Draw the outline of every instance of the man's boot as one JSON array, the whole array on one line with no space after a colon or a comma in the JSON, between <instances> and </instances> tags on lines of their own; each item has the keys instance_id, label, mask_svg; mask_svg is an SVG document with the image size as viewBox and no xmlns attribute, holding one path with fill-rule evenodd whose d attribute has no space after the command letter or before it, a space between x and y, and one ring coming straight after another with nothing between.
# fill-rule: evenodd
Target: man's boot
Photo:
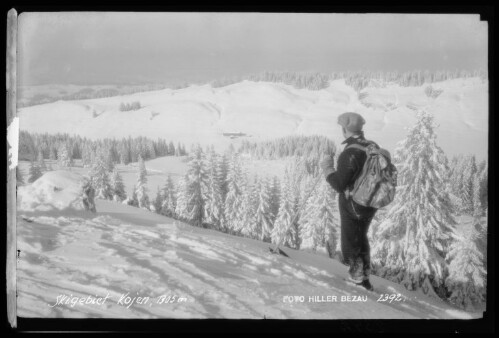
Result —
<instances>
[{"instance_id":1,"label":"man's boot","mask_svg":"<svg viewBox=\"0 0 499 338\"><path fill-rule=\"evenodd\" d=\"M370 291L373 291L374 289L368 278L366 279L364 279L361 283L362 286L366 289Z\"/></svg>"}]
</instances>

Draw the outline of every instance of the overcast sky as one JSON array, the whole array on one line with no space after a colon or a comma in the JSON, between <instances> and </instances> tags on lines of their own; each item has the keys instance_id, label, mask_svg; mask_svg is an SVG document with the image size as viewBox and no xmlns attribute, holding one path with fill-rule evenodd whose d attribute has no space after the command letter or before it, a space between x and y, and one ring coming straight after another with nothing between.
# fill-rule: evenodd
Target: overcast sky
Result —
<instances>
[{"instance_id":1,"label":"overcast sky","mask_svg":"<svg viewBox=\"0 0 499 338\"><path fill-rule=\"evenodd\" d=\"M19 18L19 51L18 74L21 85L54 83L95 84L150 82L206 81L267 70L314 71L325 72L366 69L370 70L469 69L487 69L487 22L480 22L478 15L394 14L328 14L222 13L22 13Z\"/></svg>"}]
</instances>

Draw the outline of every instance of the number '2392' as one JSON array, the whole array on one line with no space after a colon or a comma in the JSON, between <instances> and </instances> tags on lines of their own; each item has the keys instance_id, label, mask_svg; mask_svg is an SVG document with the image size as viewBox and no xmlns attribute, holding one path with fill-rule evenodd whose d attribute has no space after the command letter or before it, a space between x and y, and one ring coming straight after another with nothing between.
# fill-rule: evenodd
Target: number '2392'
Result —
<instances>
[{"instance_id":1,"label":"number '2392'","mask_svg":"<svg viewBox=\"0 0 499 338\"><path fill-rule=\"evenodd\" d=\"M398 302L405 301L405 297L404 297L400 294L381 294L378 299L377 302L387 302L391 303L394 302Z\"/></svg>"}]
</instances>

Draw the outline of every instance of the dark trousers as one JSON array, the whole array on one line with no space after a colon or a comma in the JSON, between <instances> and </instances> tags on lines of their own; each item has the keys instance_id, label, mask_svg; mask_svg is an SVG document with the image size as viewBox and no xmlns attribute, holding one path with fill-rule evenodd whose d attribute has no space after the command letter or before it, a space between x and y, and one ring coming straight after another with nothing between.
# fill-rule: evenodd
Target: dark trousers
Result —
<instances>
[{"instance_id":1,"label":"dark trousers","mask_svg":"<svg viewBox=\"0 0 499 338\"><path fill-rule=\"evenodd\" d=\"M349 266L349 273L352 278L358 280L367 279L370 274L370 248L367 234L371 221L375 214L377 209L368 207L361 206L350 199L346 198L344 192L339 195L339 207L341 222L341 246L343 259L343 263Z\"/></svg>"}]
</instances>

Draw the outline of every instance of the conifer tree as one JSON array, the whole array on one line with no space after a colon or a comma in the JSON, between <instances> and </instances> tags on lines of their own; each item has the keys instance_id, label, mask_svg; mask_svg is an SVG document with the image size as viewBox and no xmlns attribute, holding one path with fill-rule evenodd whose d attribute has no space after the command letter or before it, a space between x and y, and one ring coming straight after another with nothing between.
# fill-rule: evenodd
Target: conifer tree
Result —
<instances>
[{"instance_id":1,"label":"conifer tree","mask_svg":"<svg viewBox=\"0 0 499 338\"><path fill-rule=\"evenodd\" d=\"M465 158L463 165L461 169L461 182L459 182L459 188L460 196L463 201L463 205L461 207L461 211L467 214L472 215L474 211L473 208L474 179L477 174L477 169L475 157L476 156L470 155Z\"/></svg>"},{"instance_id":2,"label":"conifer tree","mask_svg":"<svg viewBox=\"0 0 499 338\"><path fill-rule=\"evenodd\" d=\"M171 217L175 216L176 202L176 196L175 187L170 175L169 174L167 180L163 188L162 194L163 196L163 200L160 213L163 215Z\"/></svg>"},{"instance_id":3,"label":"conifer tree","mask_svg":"<svg viewBox=\"0 0 499 338\"><path fill-rule=\"evenodd\" d=\"M189 213L189 219L199 226L202 225L203 221L205 218L205 203L207 199L208 189L208 177L206 169L205 157L202 148L198 144L191 153L187 174L189 178L187 189L189 193L188 197Z\"/></svg>"},{"instance_id":4,"label":"conifer tree","mask_svg":"<svg viewBox=\"0 0 499 338\"><path fill-rule=\"evenodd\" d=\"M96 194L95 198L102 199L113 199L112 191L109 179L109 175L105 161L104 156L100 155L96 157L96 158L90 172L90 178L94 189Z\"/></svg>"},{"instance_id":5,"label":"conifer tree","mask_svg":"<svg viewBox=\"0 0 499 338\"><path fill-rule=\"evenodd\" d=\"M394 163L398 170L398 187L395 200L386 218L378 227L377 240L372 249L372 259L378 274L384 277L401 283L409 289L420 289L429 295L444 297L444 283L447 272L447 265L445 261L448 246L450 245L456 222L452 214L453 210L445 186L447 177L446 158L442 150L437 144L432 115L421 110L417 115L417 122L409 131L407 138L401 142L395 152Z\"/></svg>"},{"instance_id":6,"label":"conifer tree","mask_svg":"<svg viewBox=\"0 0 499 338\"><path fill-rule=\"evenodd\" d=\"M61 145L58 150L57 154L58 158L58 162L59 166L64 167L69 167L73 166L73 161L71 157L65 144L61 144Z\"/></svg>"},{"instance_id":7,"label":"conifer tree","mask_svg":"<svg viewBox=\"0 0 499 338\"><path fill-rule=\"evenodd\" d=\"M486 209L483 216L475 217L473 221L474 225L474 231L476 235L476 245L481 254L483 258L483 266L487 271L487 226L487 209Z\"/></svg>"},{"instance_id":8,"label":"conifer tree","mask_svg":"<svg viewBox=\"0 0 499 338\"><path fill-rule=\"evenodd\" d=\"M275 221L279 210L281 194L280 182L278 177L274 175L272 182L272 184L270 194L270 200L271 218L271 222L273 225Z\"/></svg>"},{"instance_id":9,"label":"conifer tree","mask_svg":"<svg viewBox=\"0 0 499 338\"><path fill-rule=\"evenodd\" d=\"M480 192L480 204L482 208L482 211L485 211L488 207L488 163L484 160L478 173L479 178Z\"/></svg>"},{"instance_id":10,"label":"conifer tree","mask_svg":"<svg viewBox=\"0 0 499 338\"><path fill-rule=\"evenodd\" d=\"M286 174L284 184L282 191L283 192L280 206L274 226L271 235L271 242L277 246L285 245L283 246L295 247L296 229L295 225L296 221L295 212L295 201L292 184L289 174Z\"/></svg>"},{"instance_id":11,"label":"conifer tree","mask_svg":"<svg viewBox=\"0 0 499 338\"><path fill-rule=\"evenodd\" d=\"M225 201L227 195L228 189L228 182L227 180L229 168L229 158L227 154L223 154L220 159L218 169L219 167L219 179L221 183L221 189L220 187L222 198L222 202Z\"/></svg>"},{"instance_id":12,"label":"conifer tree","mask_svg":"<svg viewBox=\"0 0 499 338\"><path fill-rule=\"evenodd\" d=\"M149 209L149 198L147 192L147 172L144 161L139 154L138 161L139 165L139 169L136 186L135 192L137 197L138 204L138 208Z\"/></svg>"},{"instance_id":13,"label":"conifer tree","mask_svg":"<svg viewBox=\"0 0 499 338\"><path fill-rule=\"evenodd\" d=\"M256 228L259 229L258 239L262 241L270 241L270 238L272 230L272 220L273 218L271 206L271 192L270 183L268 179L260 181L259 187L258 194L256 202L256 210L255 214L256 222Z\"/></svg>"},{"instance_id":14,"label":"conifer tree","mask_svg":"<svg viewBox=\"0 0 499 338\"><path fill-rule=\"evenodd\" d=\"M468 238L457 237L451 247L447 257L449 264L449 274L445 281L448 292L450 292L449 300L453 303L467 310L472 310L485 301L486 289L486 269L484 263L484 256L477 244L480 240L480 234L478 231L479 227L472 227L471 234ZM480 218L475 218L475 222L480 222Z\"/></svg>"},{"instance_id":15,"label":"conifer tree","mask_svg":"<svg viewBox=\"0 0 499 338\"><path fill-rule=\"evenodd\" d=\"M115 167L112 173L110 183L112 194L112 198L114 201L121 202L127 198L124 185L123 180L121 176L116 168Z\"/></svg>"},{"instance_id":16,"label":"conifer tree","mask_svg":"<svg viewBox=\"0 0 499 338\"><path fill-rule=\"evenodd\" d=\"M176 199L175 214L181 219L186 220L190 220L189 197L190 193L188 189L189 189L189 178L187 173L183 178L179 180L177 189L176 190Z\"/></svg>"},{"instance_id":17,"label":"conifer tree","mask_svg":"<svg viewBox=\"0 0 499 338\"><path fill-rule=\"evenodd\" d=\"M338 249L339 233L337 222L334 215L336 211L336 202L335 195L329 185L325 180L321 180L319 185L307 202L303 217L300 218L300 230L303 247L308 247L315 251L319 247L326 247L328 252L333 259Z\"/></svg>"},{"instance_id":18,"label":"conifer tree","mask_svg":"<svg viewBox=\"0 0 499 338\"><path fill-rule=\"evenodd\" d=\"M241 203L242 195L243 191L241 186L243 177L241 165L239 158L235 155L230 161L229 165L229 169L227 177L227 186L228 192L225 200L224 217L224 229L229 232L234 232L237 226L238 215Z\"/></svg>"},{"instance_id":19,"label":"conifer tree","mask_svg":"<svg viewBox=\"0 0 499 338\"><path fill-rule=\"evenodd\" d=\"M215 228L219 228L222 220L223 214L222 183L218 157L214 150L211 150L208 161L207 176L207 193L204 214L206 223L212 224Z\"/></svg>"},{"instance_id":20,"label":"conifer tree","mask_svg":"<svg viewBox=\"0 0 499 338\"><path fill-rule=\"evenodd\" d=\"M261 235L261 228L260 228L256 218L256 203L258 187L256 183L252 185L249 181L248 175L246 173L243 180L244 182L242 187L243 193L241 199L241 204L239 210L239 215L236 224L236 230L242 234L243 236L255 239L259 238Z\"/></svg>"}]
</instances>

